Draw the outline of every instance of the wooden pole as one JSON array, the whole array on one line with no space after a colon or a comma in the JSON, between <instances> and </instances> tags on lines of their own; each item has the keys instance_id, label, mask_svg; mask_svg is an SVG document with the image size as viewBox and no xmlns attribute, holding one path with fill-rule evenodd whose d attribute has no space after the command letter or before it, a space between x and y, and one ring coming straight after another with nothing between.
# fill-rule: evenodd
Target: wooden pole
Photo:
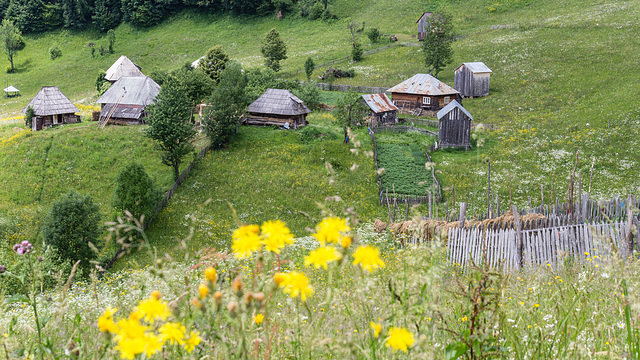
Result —
<instances>
[{"instance_id":1,"label":"wooden pole","mask_svg":"<svg viewBox=\"0 0 640 360\"><path fill-rule=\"evenodd\" d=\"M432 195L430 191L428 193L428 205L429 217L431 220L432 216Z\"/></svg>"},{"instance_id":2,"label":"wooden pole","mask_svg":"<svg viewBox=\"0 0 640 360\"><path fill-rule=\"evenodd\" d=\"M385 189L386 195L386 200L388 207L388 223L391 223L391 211L390 204L388 196L388 189Z\"/></svg>"},{"instance_id":3,"label":"wooden pole","mask_svg":"<svg viewBox=\"0 0 640 360\"><path fill-rule=\"evenodd\" d=\"M595 157L592 158L592 163L591 167L589 181L588 192L590 195L591 191L591 187L592 181L593 170L595 162Z\"/></svg>"},{"instance_id":4,"label":"wooden pole","mask_svg":"<svg viewBox=\"0 0 640 360\"><path fill-rule=\"evenodd\" d=\"M461 230L464 226L466 215L466 211L467 205L465 202L461 202L460 205L459 223L459 227Z\"/></svg>"},{"instance_id":5,"label":"wooden pole","mask_svg":"<svg viewBox=\"0 0 640 360\"><path fill-rule=\"evenodd\" d=\"M512 201L512 187L511 174L509 174L509 199L510 207L513 206Z\"/></svg>"},{"instance_id":6,"label":"wooden pole","mask_svg":"<svg viewBox=\"0 0 640 360\"><path fill-rule=\"evenodd\" d=\"M491 182L490 178L491 170L491 162L489 158L488 162L487 183L487 218L490 219L492 214L491 211Z\"/></svg>"},{"instance_id":7,"label":"wooden pole","mask_svg":"<svg viewBox=\"0 0 640 360\"><path fill-rule=\"evenodd\" d=\"M551 189L551 202L553 205L554 197L554 181L555 171L552 172Z\"/></svg>"},{"instance_id":8,"label":"wooden pole","mask_svg":"<svg viewBox=\"0 0 640 360\"><path fill-rule=\"evenodd\" d=\"M544 186L543 184L539 184L541 185L541 211L543 211L544 207Z\"/></svg>"},{"instance_id":9,"label":"wooden pole","mask_svg":"<svg viewBox=\"0 0 640 360\"><path fill-rule=\"evenodd\" d=\"M630 193L627 198L627 226L626 239L628 248L627 251L627 257L633 257L633 250L634 246L633 239L634 236L633 231L634 223L633 225L634 216L633 218L632 197Z\"/></svg>"},{"instance_id":10,"label":"wooden pole","mask_svg":"<svg viewBox=\"0 0 640 360\"><path fill-rule=\"evenodd\" d=\"M516 206L512 206L511 208L514 218L514 222L516 234L518 261L518 263L521 269L524 267L523 248L523 244L522 231L518 211Z\"/></svg>"}]
</instances>

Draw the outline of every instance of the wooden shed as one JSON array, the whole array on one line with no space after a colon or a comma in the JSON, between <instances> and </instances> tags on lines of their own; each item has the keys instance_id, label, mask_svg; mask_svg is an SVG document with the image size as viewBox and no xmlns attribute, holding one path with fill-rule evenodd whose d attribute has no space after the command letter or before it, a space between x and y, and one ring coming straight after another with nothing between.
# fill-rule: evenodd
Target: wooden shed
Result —
<instances>
[{"instance_id":1,"label":"wooden shed","mask_svg":"<svg viewBox=\"0 0 640 360\"><path fill-rule=\"evenodd\" d=\"M146 108L148 105L153 103L155 98L160 91L160 86L153 80L149 77L143 76L141 77L122 77L111 86L97 101L101 105L100 122L101 126L108 124L131 125L144 124L147 115Z\"/></svg>"},{"instance_id":2,"label":"wooden shed","mask_svg":"<svg viewBox=\"0 0 640 360\"><path fill-rule=\"evenodd\" d=\"M471 146L470 137L472 117L466 109L455 100L454 100L436 114L439 121L439 148L458 147L463 147L468 150Z\"/></svg>"},{"instance_id":3,"label":"wooden shed","mask_svg":"<svg viewBox=\"0 0 640 360\"><path fill-rule=\"evenodd\" d=\"M61 92L57 86L44 86L21 112L25 114L29 107L33 108L35 117L32 120L32 130L37 131L49 127L57 125L82 122L80 116L75 114L79 111L75 105Z\"/></svg>"},{"instance_id":4,"label":"wooden shed","mask_svg":"<svg viewBox=\"0 0 640 360\"><path fill-rule=\"evenodd\" d=\"M369 125L371 128L387 125L395 125L398 121L397 113L398 109L384 92L379 94L370 94L362 95L362 99L371 110Z\"/></svg>"},{"instance_id":5,"label":"wooden shed","mask_svg":"<svg viewBox=\"0 0 640 360\"><path fill-rule=\"evenodd\" d=\"M462 101L459 92L429 74L417 74L412 77L393 87L387 90L391 93L393 102L400 110L409 109L420 109L436 111L441 109L454 100Z\"/></svg>"},{"instance_id":6,"label":"wooden shed","mask_svg":"<svg viewBox=\"0 0 640 360\"><path fill-rule=\"evenodd\" d=\"M307 125L306 115L312 111L297 97L288 90L274 89L267 89L265 93L249 106L247 110L248 113L243 122L249 125L266 126L270 125L283 126L288 122L288 126L294 129Z\"/></svg>"},{"instance_id":7,"label":"wooden shed","mask_svg":"<svg viewBox=\"0 0 640 360\"><path fill-rule=\"evenodd\" d=\"M483 62L467 62L462 64L457 68L455 70L454 88L464 97L481 97L489 94L490 76L492 72Z\"/></svg>"},{"instance_id":8,"label":"wooden shed","mask_svg":"<svg viewBox=\"0 0 640 360\"><path fill-rule=\"evenodd\" d=\"M429 12L424 12L421 16L416 22L418 25L418 39L419 41L423 41L426 35L428 25L427 24L427 19L431 17L433 13Z\"/></svg>"},{"instance_id":9,"label":"wooden shed","mask_svg":"<svg viewBox=\"0 0 640 360\"><path fill-rule=\"evenodd\" d=\"M105 79L110 82L114 83L122 77L141 77L145 76L141 71L140 67L134 63L123 54L106 72Z\"/></svg>"}]
</instances>

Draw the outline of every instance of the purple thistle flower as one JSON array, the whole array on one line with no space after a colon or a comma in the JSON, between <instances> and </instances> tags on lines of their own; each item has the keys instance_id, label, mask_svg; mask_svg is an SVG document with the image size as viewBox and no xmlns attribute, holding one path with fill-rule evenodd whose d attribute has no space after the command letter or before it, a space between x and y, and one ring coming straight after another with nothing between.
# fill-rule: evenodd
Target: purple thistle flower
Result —
<instances>
[{"instance_id":1,"label":"purple thistle flower","mask_svg":"<svg viewBox=\"0 0 640 360\"><path fill-rule=\"evenodd\" d=\"M20 244L16 244L13 246L13 250L19 255L23 255L30 252L33 247L32 246L28 241L24 241Z\"/></svg>"},{"instance_id":2,"label":"purple thistle flower","mask_svg":"<svg viewBox=\"0 0 640 360\"><path fill-rule=\"evenodd\" d=\"M2 265L0 265L0 274L4 273L6 271L6 267Z\"/></svg>"}]
</instances>

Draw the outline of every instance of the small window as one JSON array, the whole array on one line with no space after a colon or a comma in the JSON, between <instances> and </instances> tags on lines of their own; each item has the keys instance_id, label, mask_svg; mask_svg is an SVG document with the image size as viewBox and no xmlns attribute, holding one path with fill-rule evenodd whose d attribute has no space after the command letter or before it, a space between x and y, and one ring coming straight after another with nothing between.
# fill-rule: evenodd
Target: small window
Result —
<instances>
[{"instance_id":1,"label":"small window","mask_svg":"<svg viewBox=\"0 0 640 360\"><path fill-rule=\"evenodd\" d=\"M430 105L431 101L431 98L429 97L423 97L423 105Z\"/></svg>"},{"instance_id":2,"label":"small window","mask_svg":"<svg viewBox=\"0 0 640 360\"><path fill-rule=\"evenodd\" d=\"M445 105L450 103L450 96L445 96L444 99L444 103Z\"/></svg>"}]
</instances>

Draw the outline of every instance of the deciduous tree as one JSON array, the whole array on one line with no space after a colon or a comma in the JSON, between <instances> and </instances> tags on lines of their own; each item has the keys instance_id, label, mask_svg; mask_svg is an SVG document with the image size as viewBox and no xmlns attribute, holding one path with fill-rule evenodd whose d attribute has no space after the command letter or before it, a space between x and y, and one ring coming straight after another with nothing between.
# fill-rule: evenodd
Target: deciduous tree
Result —
<instances>
[{"instance_id":1,"label":"deciduous tree","mask_svg":"<svg viewBox=\"0 0 640 360\"><path fill-rule=\"evenodd\" d=\"M25 48L25 43L22 37L21 31L16 27L12 21L4 19L0 28L0 40L2 48L5 53L6 54L11 65L12 72L16 71L15 70L14 61L14 56L21 50Z\"/></svg>"},{"instance_id":2,"label":"deciduous tree","mask_svg":"<svg viewBox=\"0 0 640 360\"><path fill-rule=\"evenodd\" d=\"M305 71L307 78L308 82L310 79L312 74L315 69L315 63L311 57L309 57L306 61L304 67L305 65Z\"/></svg>"},{"instance_id":3,"label":"deciduous tree","mask_svg":"<svg viewBox=\"0 0 640 360\"><path fill-rule=\"evenodd\" d=\"M225 53L221 45L216 45L209 50L206 54L204 58L199 60L198 68L214 80L216 84L219 82L221 73L225 68L229 60L229 56Z\"/></svg>"},{"instance_id":4,"label":"deciduous tree","mask_svg":"<svg viewBox=\"0 0 640 360\"><path fill-rule=\"evenodd\" d=\"M423 47L425 55L425 64L430 74L438 77L439 72L451 62L453 57L452 43L454 39L452 17L446 13L434 13L427 21L426 29L427 29L423 43Z\"/></svg>"},{"instance_id":5,"label":"deciduous tree","mask_svg":"<svg viewBox=\"0 0 640 360\"><path fill-rule=\"evenodd\" d=\"M261 51L265 59L265 65L270 68L277 73L281 68L280 63L281 60L287 59L287 46L281 38L279 33L274 27L267 35L264 39L262 45Z\"/></svg>"}]
</instances>

